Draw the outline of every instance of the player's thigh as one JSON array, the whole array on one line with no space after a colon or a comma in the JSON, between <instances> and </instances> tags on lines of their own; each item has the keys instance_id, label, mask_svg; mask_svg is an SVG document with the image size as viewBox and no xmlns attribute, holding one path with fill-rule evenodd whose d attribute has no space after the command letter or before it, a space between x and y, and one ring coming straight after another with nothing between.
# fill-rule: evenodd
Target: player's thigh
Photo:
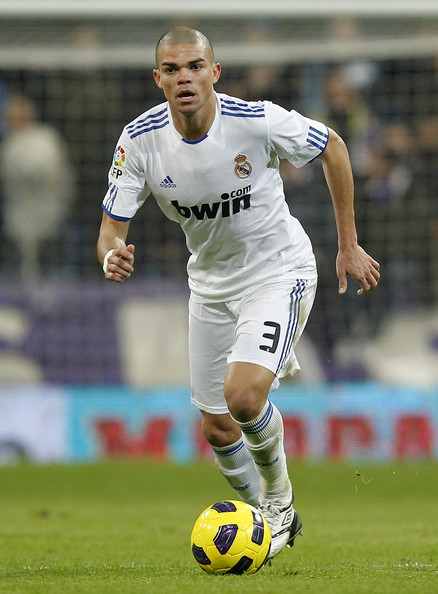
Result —
<instances>
[{"instance_id":1,"label":"player's thigh","mask_svg":"<svg viewBox=\"0 0 438 594\"><path fill-rule=\"evenodd\" d=\"M228 412L223 392L223 387L227 364L227 358L231 350L234 339L235 319L225 305L219 304L203 304L196 302L191 299L189 303L189 354L192 398L192 402L202 410L212 414L224 414Z\"/></svg>"},{"instance_id":2,"label":"player's thigh","mask_svg":"<svg viewBox=\"0 0 438 594\"><path fill-rule=\"evenodd\" d=\"M297 342L304 328L313 303L316 283L312 281L302 280L294 280L289 283L284 282L265 286L254 292L247 298L242 301L237 322L235 343L228 359L228 363L241 361L263 366L279 377L290 371L291 363L295 362L294 346Z\"/></svg>"}]
</instances>

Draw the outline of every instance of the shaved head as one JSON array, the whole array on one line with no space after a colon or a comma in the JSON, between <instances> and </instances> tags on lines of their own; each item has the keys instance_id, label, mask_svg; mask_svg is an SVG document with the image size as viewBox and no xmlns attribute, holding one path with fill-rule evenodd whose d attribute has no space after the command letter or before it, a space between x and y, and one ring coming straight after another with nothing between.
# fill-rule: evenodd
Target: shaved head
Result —
<instances>
[{"instance_id":1,"label":"shaved head","mask_svg":"<svg viewBox=\"0 0 438 594\"><path fill-rule=\"evenodd\" d=\"M157 67L159 66L159 62L158 55L161 48L165 46L202 44L207 50L208 56L213 64L214 58L214 54L212 45L209 39L204 34L197 30L187 26L177 26L164 33L157 43L155 55L156 59Z\"/></svg>"}]
</instances>

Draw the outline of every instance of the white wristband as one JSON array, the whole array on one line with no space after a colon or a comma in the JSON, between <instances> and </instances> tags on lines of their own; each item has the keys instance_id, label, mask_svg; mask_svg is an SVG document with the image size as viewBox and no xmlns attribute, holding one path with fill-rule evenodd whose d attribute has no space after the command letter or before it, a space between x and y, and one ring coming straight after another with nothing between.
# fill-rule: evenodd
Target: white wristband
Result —
<instances>
[{"instance_id":1,"label":"white wristband","mask_svg":"<svg viewBox=\"0 0 438 594\"><path fill-rule=\"evenodd\" d=\"M110 249L106 254L104 258L103 265L103 270L106 275L107 270L108 262L109 257L115 252L115 249Z\"/></svg>"}]
</instances>

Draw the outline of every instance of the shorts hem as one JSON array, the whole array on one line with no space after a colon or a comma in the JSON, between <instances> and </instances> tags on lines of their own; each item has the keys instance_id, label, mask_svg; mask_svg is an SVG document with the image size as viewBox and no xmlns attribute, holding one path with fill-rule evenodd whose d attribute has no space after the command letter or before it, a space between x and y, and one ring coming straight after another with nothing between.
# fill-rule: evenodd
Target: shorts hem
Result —
<instances>
[{"instance_id":1,"label":"shorts hem","mask_svg":"<svg viewBox=\"0 0 438 594\"><path fill-rule=\"evenodd\" d=\"M215 407L202 404L192 397L190 402L200 410L207 413L212 414L226 414L230 412L226 406L222 407Z\"/></svg>"},{"instance_id":2,"label":"shorts hem","mask_svg":"<svg viewBox=\"0 0 438 594\"><path fill-rule=\"evenodd\" d=\"M238 356L234 357L230 355L227 360L227 364L234 363L249 363L258 365L270 371L276 375L276 367L272 366L272 367L266 364L266 361L262 361L259 359L252 359L248 357L243 358L242 356Z\"/></svg>"}]
</instances>

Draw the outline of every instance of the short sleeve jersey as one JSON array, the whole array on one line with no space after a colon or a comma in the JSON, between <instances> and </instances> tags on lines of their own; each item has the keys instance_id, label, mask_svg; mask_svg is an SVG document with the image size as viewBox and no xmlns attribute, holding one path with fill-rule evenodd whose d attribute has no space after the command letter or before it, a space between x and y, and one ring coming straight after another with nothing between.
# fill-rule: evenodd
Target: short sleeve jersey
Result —
<instances>
[{"instance_id":1,"label":"short sleeve jersey","mask_svg":"<svg viewBox=\"0 0 438 594\"><path fill-rule=\"evenodd\" d=\"M276 279L282 274L290 272L303 279L316 277L315 262L310 241L298 220L292 216L286 203L279 168L279 159L287 159L297 168L313 160L323 152L328 142L328 130L325 125L267 101L248 102L223 94L216 94L217 106L215 118L209 133L197 141L187 141L175 129L168 104L164 103L149 110L125 127L118 142L109 174L109 187L103 202L103 209L109 216L119 220L130 220L149 194L153 194L160 208L168 218L179 223L185 234L190 256L187 267L192 297L200 301L215 302L238 298L256 284Z\"/></svg>"}]
</instances>

